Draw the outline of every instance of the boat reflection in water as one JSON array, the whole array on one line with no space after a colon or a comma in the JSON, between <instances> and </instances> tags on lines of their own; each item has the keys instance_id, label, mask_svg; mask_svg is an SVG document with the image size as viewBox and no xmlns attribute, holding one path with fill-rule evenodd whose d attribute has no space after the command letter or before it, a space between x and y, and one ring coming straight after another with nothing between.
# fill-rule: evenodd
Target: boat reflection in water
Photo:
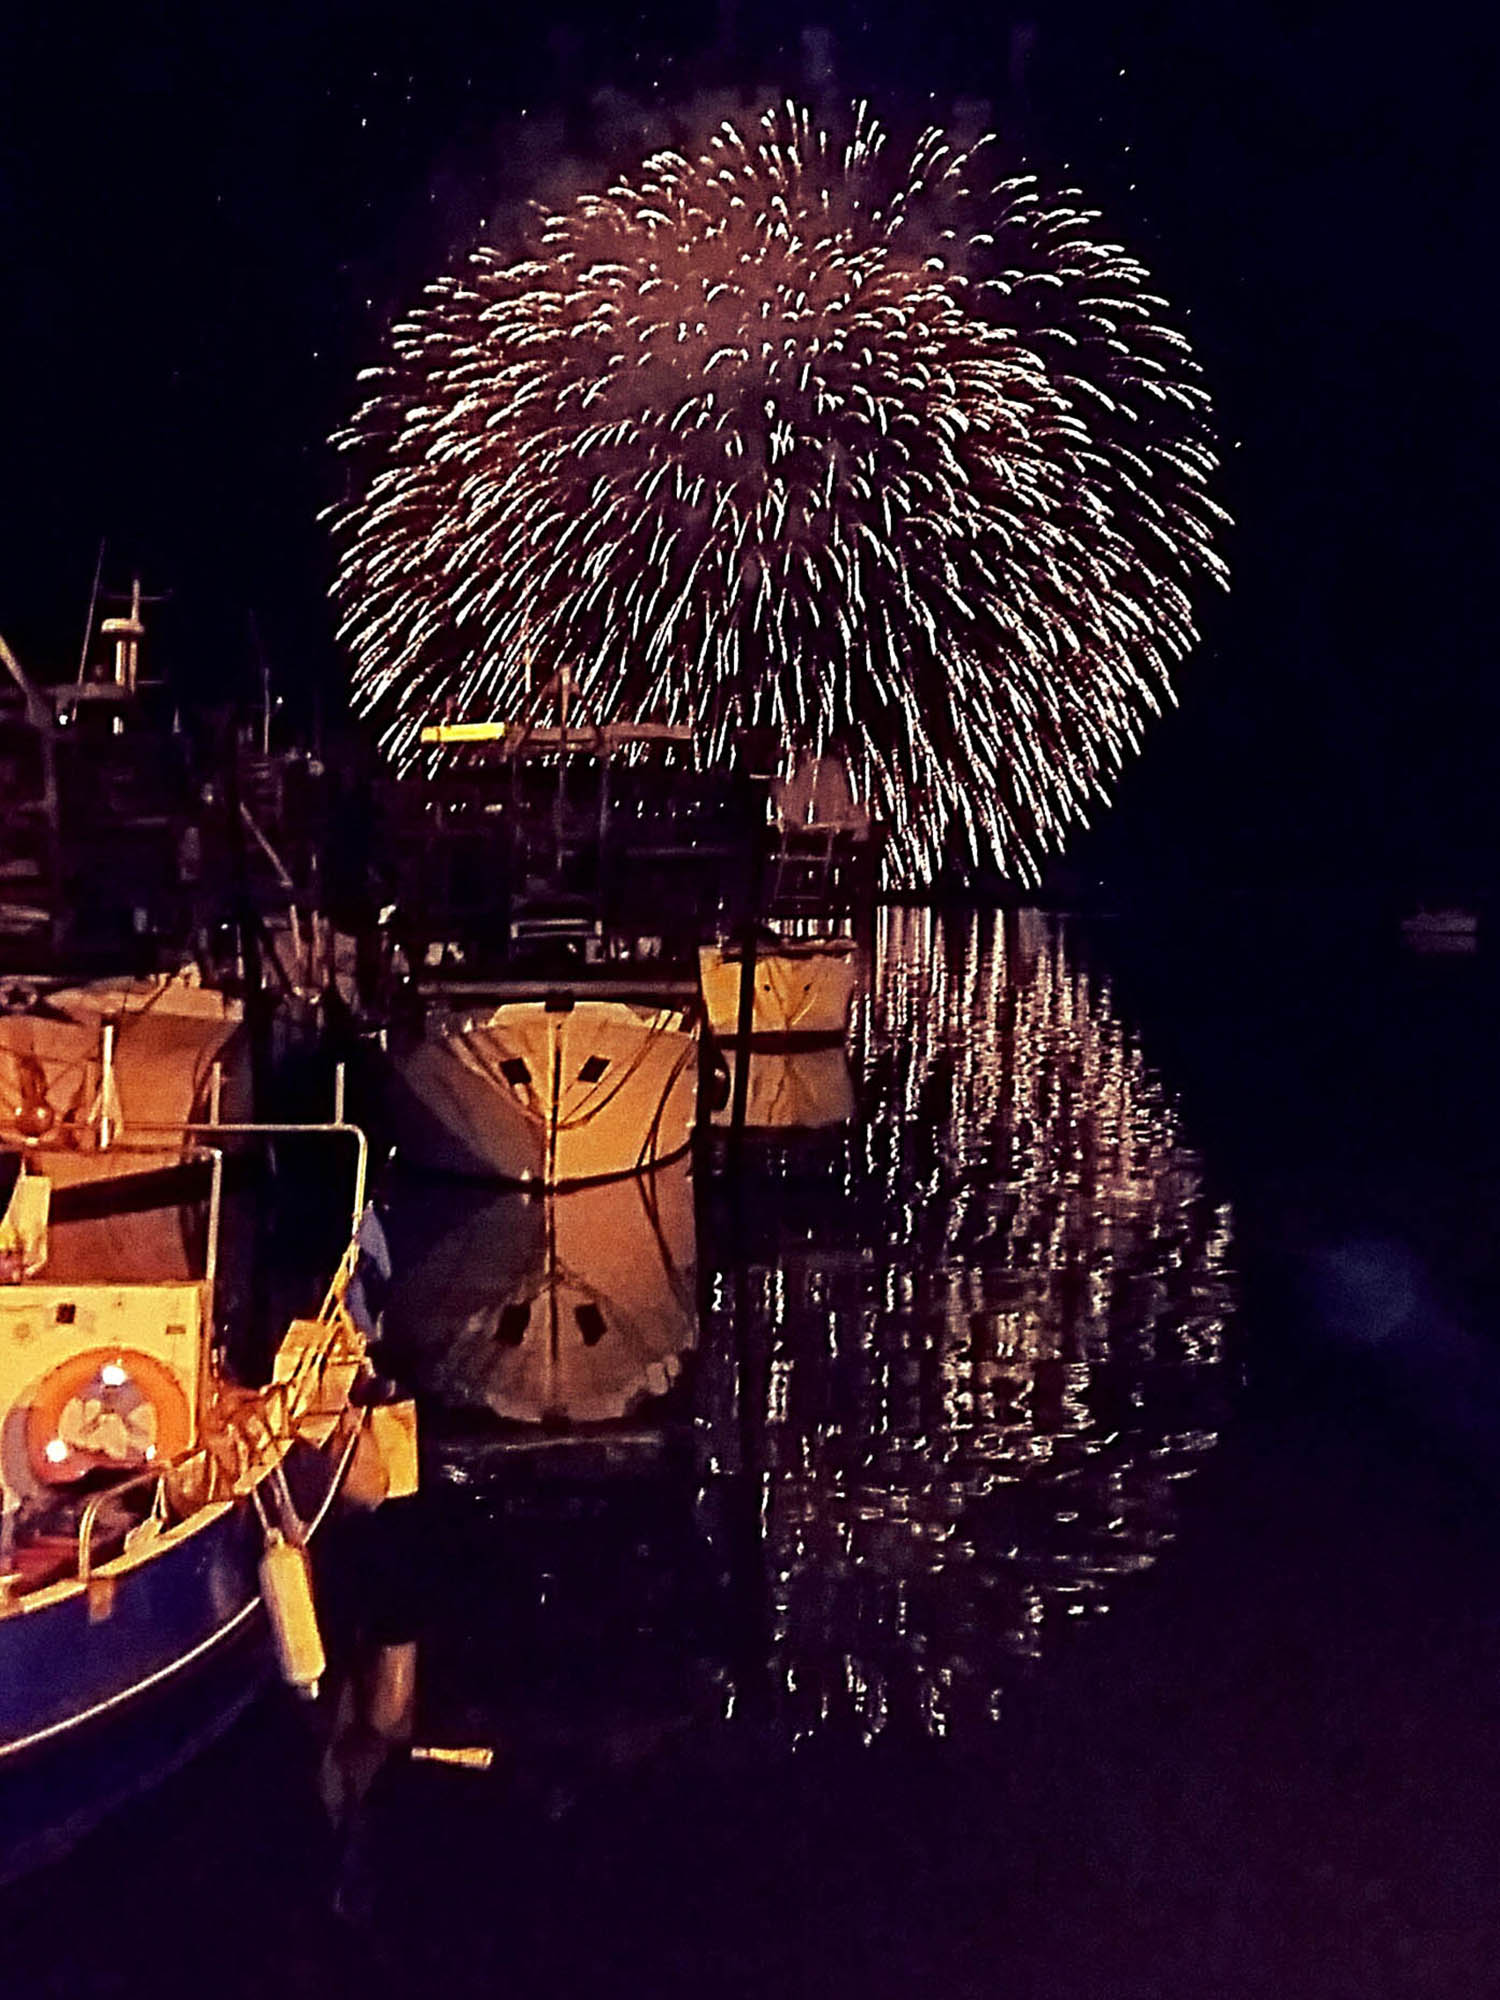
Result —
<instances>
[{"instance_id":1,"label":"boat reflection in water","mask_svg":"<svg viewBox=\"0 0 1500 2000\"><path fill-rule=\"evenodd\" d=\"M1030 917L944 920L894 911L882 922L871 997L857 1012L852 1049L755 1055L745 1145L703 1189L698 1242L687 1162L642 1179L532 1196L413 1181L394 1197L389 1221L397 1288L385 1312L388 1364L426 1393L431 1441L445 1412L478 1414L511 1450L453 1459L426 1499L443 1538L422 1543L421 1667L409 1729L427 1759L468 1760L550 1797L657 1755L751 1761L813 1739L978 1738L993 1730L1006 1692L1068 1622L1099 1609L1172 1538L1185 1480L1211 1446L1237 1388L1226 1328L1232 1302L1229 1219L1101 979L1080 961L1063 929ZM373 1755L393 1731L372 1724L357 1740Z\"/></svg>"},{"instance_id":2,"label":"boat reflection in water","mask_svg":"<svg viewBox=\"0 0 1500 2000\"><path fill-rule=\"evenodd\" d=\"M513 1424L555 1427L613 1423L668 1393L697 1337L693 1184L685 1157L645 1175L543 1193L410 1181L400 1189L390 1212L395 1285L386 1312L387 1336L398 1364L430 1402L452 1411L486 1411Z\"/></svg>"},{"instance_id":3,"label":"boat reflection in water","mask_svg":"<svg viewBox=\"0 0 1500 2000\"><path fill-rule=\"evenodd\" d=\"M856 1116L856 1096L848 1058L842 1045L816 1048L777 1050L751 1050L745 1119L747 1130L769 1134L827 1129L848 1123ZM724 1104L714 1115L714 1124L727 1128L731 1122L733 1101L732 1084L739 1053L732 1047L725 1051L731 1082Z\"/></svg>"},{"instance_id":4,"label":"boat reflection in water","mask_svg":"<svg viewBox=\"0 0 1500 2000\"><path fill-rule=\"evenodd\" d=\"M753 1357L741 1377L748 1464L762 1492L767 1691L778 1728L795 1740L842 1727L871 1738L895 1726L938 1736L997 1717L1003 1688L1059 1622L1105 1608L1118 1578L1148 1566L1172 1534L1180 1486L1212 1443L1235 1384L1224 1331L1232 1304L1229 1220L1102 981L1076 960L1064 929L1032 915L943 919L928 912L888 911L881 930L871 1011L861 1030L866 1121L843 1138L841 1169L830 1175L824 1138L801 1165L793 1147L749 1155L735 1230L741 1244L705 1338Z\"/></svg>"},{"instance_id":5,"label":"boat reflection in water","mask_svg":"<svg viewBox=\"0 0 1500 2000\"><path fill-rule=\"evenodd\" d=\"M345 1842L337 1899L347 1915L367 1913L373 1899L364 1802L386 1760L500 1772L547 1797L596 1759L615 1769L717 1709L719 1682L681 1657L661 1577L692 1574L693 1509L661 1474L666 1437L687 1412L685 1362L698 1343L697 1259L693 1177L685 1157L648 1174L561 1190L506 1190L406 1176L391 1188L387 1225L393 1276L383 1315L383 1359L419 1393L437 1470L425 1517L373 1526L357 1587L370 1599L355 1618L378 1641L355 1652L338 1698L320 1780L325 1803ZM417 1608L393 1639L393 1608L406 1599Z\"/></svg>"}]
</instances>

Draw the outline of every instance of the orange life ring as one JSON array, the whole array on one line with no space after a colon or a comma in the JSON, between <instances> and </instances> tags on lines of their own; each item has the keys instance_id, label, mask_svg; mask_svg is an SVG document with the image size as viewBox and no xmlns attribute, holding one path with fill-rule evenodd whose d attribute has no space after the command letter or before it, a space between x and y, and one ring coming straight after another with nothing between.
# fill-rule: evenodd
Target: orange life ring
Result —
<instances>
[{"instance_id":1,"label":"orange life ring","mask_svg":"<svg viewBox=\"0 0 1500 2000\"><path fill-rule=\"evenodd\" d=\"M26 1427L28 1457L33 1474L46 1485L66 1485L102 1467L125 1474L176 1458L191 1442L192 1420L188 1399L170 1370L152 1356L134 1349L97 1348L70 1357L45 1375L28 1409Z\"/></svg>"}]
</instances>

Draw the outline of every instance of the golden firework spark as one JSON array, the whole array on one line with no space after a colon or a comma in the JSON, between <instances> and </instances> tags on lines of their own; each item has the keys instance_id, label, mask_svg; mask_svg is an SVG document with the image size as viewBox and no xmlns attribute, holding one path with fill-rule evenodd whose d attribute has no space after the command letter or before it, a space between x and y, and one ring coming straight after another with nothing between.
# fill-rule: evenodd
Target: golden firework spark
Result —
<instances>
[{"instance_id":1,"label":"golden firework spark","mask_svg":"<svg viewBox=\"0 0 1500 2000\"><path fill-rule=\"evenodd\" d=\"M964 149L934 128L903 163L863 106L840 141L790 104L743 132L727 122L701 146L651 156L633 176L537 216L520 257L481 247L392 332L390 359L368 377L368 398L336 443L353 457L353 498L335 513L342 634L355 655L357 698L403 763L435 707L469 717L517 712L531 693L530 659L571 669L581 704L600 719L654 712L697 727L712 758L741 725L773 726L792 753L840 745L888 835L892 871L922 880L955 848L1026 878L1098 800L1170 690L1170 671L1194 645L1193 588L1226 572L1211 539L1222 514L1206 493L1216 462L1198 370L1140 263L1107 239L1073 191L1048 199L1031 176L991 179L992 138Z\"/></svg>"}]
</instances>

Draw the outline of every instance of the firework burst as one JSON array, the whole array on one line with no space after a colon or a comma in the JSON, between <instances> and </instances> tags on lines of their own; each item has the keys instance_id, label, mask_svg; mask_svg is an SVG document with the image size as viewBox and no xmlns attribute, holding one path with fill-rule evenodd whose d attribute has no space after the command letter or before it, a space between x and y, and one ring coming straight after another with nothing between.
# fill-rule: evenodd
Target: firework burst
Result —
<instances>
[{"instance_id":1,"label":"firework burst","mask_svg":"<svg viewBox=\"0 0 1500 2000\"><path fill-rule=\"evenodd\" d=\"M355 654L357 698L403 763L435 708L471 717L518 714L534 696L533 667L571 670L582 710L602 719L651 713L694 724L711 759L740 725L772 726L792 751L840 745L887 835L893 873L923 879L955 849L1027 877L1105 790L1195 639L1191 591L1224 570L1212 547L1214 453L1197 369L1139 262L1097 235L1098 217L1069 194L1047 200L1031 177L995 180L989 139L965 150L934 129L903 160L863 109L838 141L790 105L743 132L729 123L699 147L653 155L632 177L537 216L520 257L481 247L392 332L391 353L338 445L353 456L353 497L335 516L342 633Z\"/></svg>"}]
</instances>

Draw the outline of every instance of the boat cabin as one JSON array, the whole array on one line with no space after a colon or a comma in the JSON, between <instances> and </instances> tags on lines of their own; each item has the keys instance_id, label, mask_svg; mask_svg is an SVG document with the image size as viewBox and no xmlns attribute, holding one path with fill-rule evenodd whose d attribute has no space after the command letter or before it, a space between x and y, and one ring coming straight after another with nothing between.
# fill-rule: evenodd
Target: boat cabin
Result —
<instances>
[{"instance_id":1,"label":"boat cabin","mask_svg":"<svg viewBox=\"0 0 1500 2000\"><path fill-rule=\"evenodd\" d=\"M202 1427L211 1343L210 1276L194 1270L187 1218L177 1207L60 1219L51 1212L51 1182L9 1154L0 1165L0 1448L0 1594L11 1595L72 1574L77 1564L80 1519L92 1497L141 1475L140 1510L149 1501L150 1474L197 1445ZM123 1518L101 1522L102 1540L124 1528Z\"/></svg>"},{"instance_id":2,"label":"boat cabin","mask_svg":"<svg viewBox=\"0 0 1500 2000\"><path fill-rule=\"evenodd\" d=\"M394 782L383 814L387 962L396 951L411 978L485 978L546 958L556 969L608 968L622 961L688 968L699 931L725 898L727 877L746 874L753 814L734 775L697 769L693 731L675 725L647 722L592 725L433 724L421 739L434 758L430 771Z\"/></svg>"}]
</instances>

